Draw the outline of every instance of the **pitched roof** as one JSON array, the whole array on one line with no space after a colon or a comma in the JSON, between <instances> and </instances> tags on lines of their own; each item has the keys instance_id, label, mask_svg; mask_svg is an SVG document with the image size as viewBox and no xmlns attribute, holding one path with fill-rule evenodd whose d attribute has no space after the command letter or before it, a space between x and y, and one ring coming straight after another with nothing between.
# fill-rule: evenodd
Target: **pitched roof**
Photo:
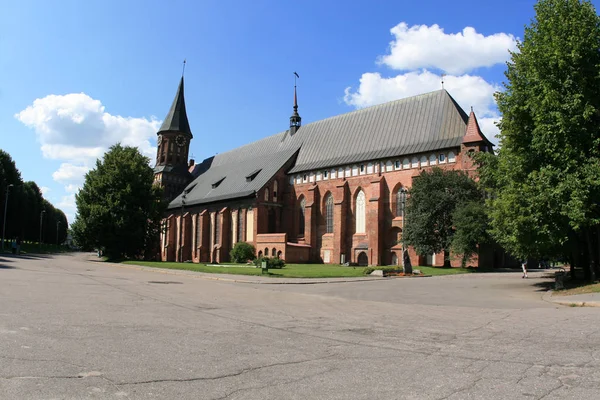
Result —
<instances>
[{"instance_id":1,"label":"pitched roof","mask_svg":"<svg viewBox=\"0 0 600 400\"><path fill-rule=\"evenodd\" d=\"M314 122L303 126L293 135L286 131L212 157L195 166L192 176L198 176L187 188L186 205L200 204L253 195L259 190L297 153L296 159L290 173L299 172L430 151L460 146L466 131L468 116L445 89L434 92L390 102ZM182 204L180 195L169 205L176 208ZM245 177L257 170L261 170L254 179L248 182ZM220 184L213 188L213 184L224 177Z\"/></svg>"},{"instance_id":2,"label":"pitched roof","mask_svg":"<svg viewBox=\"0 0 600 400\"><path fill-rule=\"evenodd\" d=\"M466 130L466 134L463 138L462 143L466 143L485 142L492 145L489 141L483 134L480 129L476 116L472 109L471 109Z\"/></svg>"},{"instance_id":3,"label":"pitched roof","mask_svg":"<svg viewBox=\"0 0 600 400\"><path fill-rule=\"evenodd\" d=\"M185 201L186 205L203 204L235 198L242 198L252 196L266 184L294 155L299 147L290 146L282 142L287 132L282 132L227 152L213 156L196 165L192 173L196 178L185 188L186 196ZM182 193L169 204L169 208L181 207Z\"/></svg>"},{"instance_id":4,"label":"pitched roof","mask_svg":"<svg viewBox=\"0 0 600 400\"><path fill-rule=\"evenodd\" d=\"M295 165L290 172L298 172L364 161L429 151L444 148L459 146L465 133L467 115L445 89L434 92L381 104L308 124L302 127L295 136L303 139L303 145Z\"/></svg>"},{"instance_id":5,"label":"pitched roof","mask_svg":"<svg viewBox=\"0 0 600 400\"><path fill-rule=\"evenodd\" d=\"M189 124L185 105L184 92L184 80L182 75L178 89L170 109L162 124L158 133L156 134L167 131L174 131L188 134L193 138Z\"/></svg>"}]
</instances>

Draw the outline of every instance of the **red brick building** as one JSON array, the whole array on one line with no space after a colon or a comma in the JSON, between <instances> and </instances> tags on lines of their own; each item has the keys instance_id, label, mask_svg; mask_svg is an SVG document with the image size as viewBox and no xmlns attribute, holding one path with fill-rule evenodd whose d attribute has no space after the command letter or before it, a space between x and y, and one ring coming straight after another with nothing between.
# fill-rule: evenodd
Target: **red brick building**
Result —
<instances>
[{"instance_id":1,"label":"red brick building","mask_svg":"<svg viewBox=\"0 0 600 400\"><path fill-rule=\"evenodd\" d=\"M192 135L185 108L182 78L175 100L160 130L155 171L157 182L165 187L170 203L161 238L161 259L165 261L224 262L229 260L229 253L235 242L244 241L254 244L259 255L278 256L289 262L357 263L363 265L400 265L402 258L401 236L403 227L404 192L421 171L433 166L469 171L475 169L468 153L475 151L491 151L492 145L481 131L474 113L466 114L445 89L362 109L302 126L295 95L289 129L258 141L209 158L197 164L187 158ZM443 254L420 257L409 251L413 265L443 265ZM490 262L481 248L478 263Z\"/></svg>"}]
</instances>

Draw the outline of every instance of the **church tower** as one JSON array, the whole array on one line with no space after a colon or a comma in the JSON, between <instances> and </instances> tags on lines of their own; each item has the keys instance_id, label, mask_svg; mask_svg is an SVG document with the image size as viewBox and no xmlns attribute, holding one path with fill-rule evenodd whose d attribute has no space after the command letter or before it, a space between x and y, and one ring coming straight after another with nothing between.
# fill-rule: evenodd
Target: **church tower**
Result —
<instances>
[{"instance_id":1,"label":"church tower","mask_svg":"<svg viewBox=\"0 0 600 400\"><path fill-rule=\"evenodd\" d=\"M170 109L160 129L157 133L157 150L156 165L154 170L155 174L155 182L164 188L165 197L169 202L178 195L191 180L191 176L188 170L188 158L190 142L193 137L189 124L185 105L184 92L184 78L182 76L178 89Z\"/></svg>"}]
</instances>

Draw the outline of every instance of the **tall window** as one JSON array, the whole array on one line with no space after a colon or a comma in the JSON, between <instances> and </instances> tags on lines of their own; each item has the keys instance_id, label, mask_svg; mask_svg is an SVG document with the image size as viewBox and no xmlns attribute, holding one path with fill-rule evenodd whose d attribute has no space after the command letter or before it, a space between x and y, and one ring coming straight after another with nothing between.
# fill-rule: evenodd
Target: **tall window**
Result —
<instances>
[{"instance_id":1,"label":"tall window","mask_svg":"<svg viewBox=\"0 0 600 400\"><path fill-rule=\"evenodd\" d=\"M244 241L244 237L243 232L244 234L243 227L243 213L241 208L239 209L238 210L238 214L237 219L238 217L238 224L237 228L238 232L238 236L237 240L240 241Z\"/></svg>"},{"instance_id":2,"label":"tall window","mask_svg":"<svg viewBox=\"0 0 600 400\"><path fill-rule=\"evenodd\" d=\"M403 187L399 188L396 197L396 216L398 217L402 217L404 212L405 202L406 198L406 194L403 188L401 188Z\"/></svg>"},{"instance_id":3,"label":"tall window","mask_svg":"<svg viewBox=\"0 0 600 400\"><path fill-rule=\"evenodd\" d=\"M365 200L365 195L362 190L357 194L356 201L356 233L365 233L365 213L366 209Z\"/></svg>"},{"instance_id":4,"label":"tall window","mask_svg":"<svg viewBox=\"0 0 600 400\"><path fill-rule=\"evenodd\" d=\"M220 218L219 213L215 213L215 230L214 228L215 236L214 243L217 244L221 243L220 242Z\"/></svg>"},{"instance_id":5,"label":"tall window","mask_svg":"<svg viewBox=\"0 0 600 400\"><path fill-rule=\"evenodd\" d=\"M230 229L229 231L231 244L232 248L235 245L236 241L236 232L237 234L236 226L236 222L237 222L232 212L230 212Z\"/></svg>"},{"instance_id":6,"label":"tall window","mask_svg":"<svg viewBox=\"0 0 600 400\"><path fill-rule=\"evenodd\" d=\"M264 195L264 199L265 201L269 201L269 189L267 188L265 188Z\"/></svg>"},{"instance_id":7,"label":"tall window","mask_svg":"<svg viewBox=\"0 0 600 400\"><path fill-rule=\"evenodd\" d=\"M196 235L195 240L196 248L200 247L201 243L201 217L198 213L196 216Z\"/></svg>"},{"instance_id":8,"label":"tall window","mask_svg":"<svg viewBox=\"0 0 600 400\"><path fill-rule=\"evenodd\" d=\"M278 192L278 182L276 181L274 181L273 186L273 201L276 202L277 202Z\"/></svg>"},{"instance_id":9,"label":"tall window","mask_svg":"<svg viewBox=\"0 0 600 400\"><path fill-rule=\"evenodd\" d=\"M303 197L300 202L299 211L298 230L299 236L304 236L305 230L305 204L306 202L304 197Z\"/></svg>"},{"instance_id":10,"label":"tall window","mask_svg":"<svg viewBox=\"0 0 600 400\"><path fill-rule=\"evenodd\" d=\"M333 233L333 210L334 206L333 197L330 193L326 198L325 202L325 206L326 228L326 233Z\"/></svg>"},{"instance_id":11,"label":"tall window","mask_svg":"<svg viewBox=\"0 0 600 400\"><path fill-rule=\"evenodd\" d=\"M168 218L163 224L163 248L166 248L168 243L168 236L170 225Z\"/></svg>"}]
</instances>

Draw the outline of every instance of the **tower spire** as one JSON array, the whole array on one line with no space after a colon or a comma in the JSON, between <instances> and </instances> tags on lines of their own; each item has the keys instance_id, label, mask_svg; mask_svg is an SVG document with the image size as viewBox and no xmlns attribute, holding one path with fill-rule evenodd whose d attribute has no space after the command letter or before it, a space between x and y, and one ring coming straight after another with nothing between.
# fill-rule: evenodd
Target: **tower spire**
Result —
<instances>
[{"instance_id":1,"label":"tower spire","mask_svg":"<svg viewBox=\"0 0 600 400\"><path fill-rule=\"evenodd\" d=\"M301 118L298 113L297 92L297 86L296 81L299 76L296 71L294 73L294 100L293 113L290 119L290 135L294 135L301 126Z\"/></svg>"}]
</instances>

